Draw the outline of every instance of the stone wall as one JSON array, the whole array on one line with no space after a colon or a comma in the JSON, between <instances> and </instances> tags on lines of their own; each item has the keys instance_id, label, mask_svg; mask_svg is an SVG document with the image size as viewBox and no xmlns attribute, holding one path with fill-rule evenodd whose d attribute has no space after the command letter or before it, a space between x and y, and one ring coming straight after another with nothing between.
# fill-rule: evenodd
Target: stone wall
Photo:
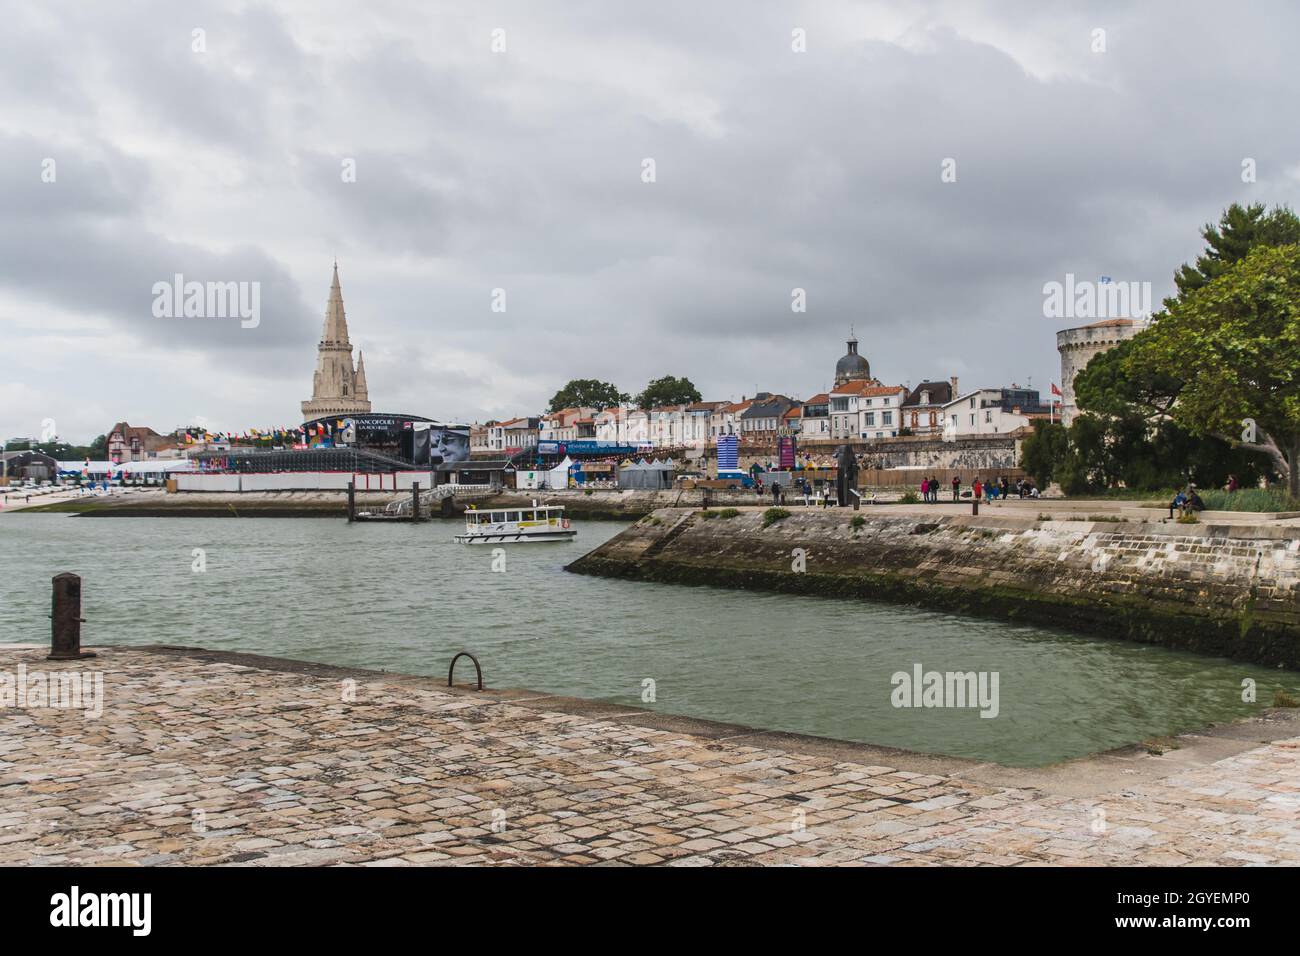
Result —
<instances>
[{"instance_id":1,"label":"stone wall","mask_svg":"<svg viewBox=\"0 0 1300 956\"><path fill-rule=\"evenodd\" d=\"M666 582L702 584L893 601L1080 630L1103 636L1164 645L1300 669L1300 529L1277 526L1216 526L1127 522L1031 521L1023 518L898 516L848 512L798 512L764 529L760 510L706 520L699 511L678 509L656 512L568 567L570 571ZM796 571L797 549L803 550L804 571Z\"/></svg>"}]
</instances>

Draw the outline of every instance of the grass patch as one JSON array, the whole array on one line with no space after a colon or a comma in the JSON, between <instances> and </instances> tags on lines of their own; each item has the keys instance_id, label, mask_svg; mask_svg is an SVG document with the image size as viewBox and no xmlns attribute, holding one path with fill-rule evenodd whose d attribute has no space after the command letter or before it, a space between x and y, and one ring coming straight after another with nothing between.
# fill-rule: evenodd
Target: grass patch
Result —
<instances>
[{"instance_id":1,"label":"grass patch","mask_svg":"<svg viewBox=\"0 0 1300 956\"><path fill-rule=\"evenodd\" d=\"M1176 520L1177 523L1182 524L1195 524L1200 523L1196 513L1193 512L1185 514L1179 515Z\"/></svg>"},{"instance_id":2,"label":"grass patch","mask_svg":"<svg viewBox=\"0 0 1300 956\"><path fill-rule=\"evenodd\" d=\"M1289 498L1283 490L1279 489L1240 489L1234 492L1219 490L1204 490L1199 493L1208 510L1234 511L1263 513L1267 512L1300 511L1300 502Z\"/></svg>"},{"instance_id":3,"label":"grass patch","mask_svg":"<svg viewBox=\"0 0 1300 956\"><path fill-rule=\"evenodd\" d=\"M729 519L738 516L740 512L735 508L725 508L718 512L718 517L725 519Z\"/></svg>"},{"instance_id":4,"label":"grass patch","mask_svg":"<svg viewBox=\"0 0 1300 956\"><path fill-rule=\"evenodd\" d=\"M853 517L850 523L852 529L857 530L861 529L866 524L865 517L859 515Z\"/></svg>"},{"instance_id":5,"label":"grass patch","mask_svg":"<svg viewBox=\"0 0 1300 956\"><path fill-rule=\"evenodd\" d=\"M1088 521L1095 522L1121 522L1125 520L1122 517L1114 515L1092 515L1087 518Z\"/></svg>"},{"instance_id":6,"label":"grass patch","mask_svg":"<svg viewBox=\"0 0 1300 956\"><path fill-rule=\"evenodd\" d=\"M786 509L778 507L774 507L766 510L763 515L762 527L766 528L790 516L791 512Z\"/></svg>"},{"instance_id":7,"label":"grass patch","mask_svg":"<svg viewBox=\"0 0 1300 956\"><path fill-rule=\"evenodd\" d=\"M1290 695L1284 689L1277 689L1275 692L1272 706L1280 708L1295 708L1300 707L1300 700Z\"/></svg>"},{"instance_id":8,"label":"grass patch","mask_svg":"<svg viewBox=\"0 0 1300 956\"><path fill-rule=\"evenodd\" d=\"M719 517L719 512L706 509L700 512L700 517L704 520L711 520Z\"/></svg>"}]
</instances>

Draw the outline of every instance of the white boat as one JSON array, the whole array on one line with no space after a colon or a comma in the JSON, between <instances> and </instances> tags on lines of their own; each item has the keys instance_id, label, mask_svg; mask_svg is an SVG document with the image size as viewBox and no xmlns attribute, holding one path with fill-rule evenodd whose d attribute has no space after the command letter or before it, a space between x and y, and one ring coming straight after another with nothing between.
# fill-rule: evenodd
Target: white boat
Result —
<instances>
[{"instance_id":1,"label":"white boat","mask_svg":"<svg viewBox=\"0 0 1300 956\"><path fill-rule=\"evenodd\" d=\"M465 511L466 531L453 537L456 542L466 544L494 544L570 540L576 536L576 530L570 527L570 520L564 517L564 506L539 506L535 500L531 507L484 510L479 510L472 505Z\"/></svg>"}]
</instances>

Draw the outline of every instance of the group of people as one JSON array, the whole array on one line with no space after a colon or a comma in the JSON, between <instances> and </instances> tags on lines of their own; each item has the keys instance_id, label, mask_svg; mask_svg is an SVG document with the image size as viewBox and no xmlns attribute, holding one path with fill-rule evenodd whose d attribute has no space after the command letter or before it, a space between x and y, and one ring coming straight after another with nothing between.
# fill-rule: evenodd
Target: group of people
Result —
<instances>
[{"instance_id":1,"label":"group of people","mask_svg":"<svg viewBox=\"0 0 1300 956\"><path fill-rule=\"evenodd\" d=\"M998 479L984 482L977 477L966 494L971 495L976 500L992 501L1009 498L1013 492L1021 498L1039 498L1040 492L1032 482L1024 478L1020 478L1013 484L1004 476ZM920 487L922 500L928 503L938 503L941 485L937 478L929 477L922 480ZM961 476L954 476L950 483L952 502L959 502L963 496Z\"/></svg>"},{"instance_id":2,"label":"group of people","mask_svg":"<svg viewBox=\"0 0 1300 956\"><path fill-rule=\"evenodd\" d=\"M1175 509L1183 516L1205 510L1205 504L1197 492L1195 484L1189 484L1185 490L1178 491L1170 505L1170 518L1174 517ZM1236 481L1234 476L1231 481Z\"/></svg>"}]
</instances>

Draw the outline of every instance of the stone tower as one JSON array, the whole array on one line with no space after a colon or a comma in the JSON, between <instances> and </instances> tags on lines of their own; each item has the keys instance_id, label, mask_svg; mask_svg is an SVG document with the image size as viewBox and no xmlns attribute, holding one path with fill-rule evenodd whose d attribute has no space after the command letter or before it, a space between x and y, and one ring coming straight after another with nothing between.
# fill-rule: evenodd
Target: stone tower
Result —
<instances>
[{"instance_id":1,"label":"stone tower","mask_svg":"<svg viewBox=\"0 0 1300 956\"><path fill-rule=\"evenodd\" d=\"M1128 318L1116 318L1101 321L1085 326L1066 329L1057 332L1057 346L1061 362L1061 422L1068 427L1077 410L1073 387L1074 378L1094 356L1113 348L1121 342L1132 338L1148 326L1145 321Z\"/></svg>"},{"instance_id":2,"label":"stone tower","mask_svg":"<svg viewBox=\"0 0 1300 956\"><path fill-rule=\"evenodd\" d=\"M365 375L363 356L359 353L357 362L354 366L336 261L324 322L323 334L318 346L318 360L313 379L313 390L311 399L302 403L301 408L304 422L330 415L351 415L369 413L371 409Z\"/></svg>"}]
</instances>

